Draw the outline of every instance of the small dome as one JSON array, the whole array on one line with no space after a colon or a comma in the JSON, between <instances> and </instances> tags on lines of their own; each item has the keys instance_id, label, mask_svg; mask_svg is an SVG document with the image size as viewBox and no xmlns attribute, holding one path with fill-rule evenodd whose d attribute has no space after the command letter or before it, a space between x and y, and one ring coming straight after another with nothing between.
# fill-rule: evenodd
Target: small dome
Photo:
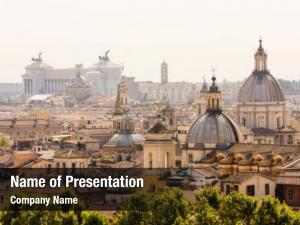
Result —
<instances>
[{"instance_id":1,"label":"small dome","mask_svg":"<svg viewBox=\"0 0 300 225\"><path fill-rule=\"evenodd\" d=\"M234 143L239 142L239 138L240 132L238 127L232 119L225 114L221 112L207 112L196 119L192 124L189 130L187 137L188 148L199 148L199 149L203 148L226 149Z\"/></svg>"},{"instance_id":2,"label":"small dome","mask_svg":"<svg viewBox=\"0 0 300 225\"><path fill-rule=\"evenodd\" d=\"M276 102L285 101L285 97L281 87L280 85L274 77L267 71L254 71L250 77L246 80L240 89L238 95L238 99L237 97L238 102Z\"/></svg>"},{"instance_id":3,"label":"small dome","mask_svg":"<svg viewBox=\"0 0 300 225\"><path fill-rule=\"evenodd\" d=\"M142 146L143 144L145 139L144 138L141 134L135 133L128 134L126 133L117 133L119 134L115 134L105 145L105 146L124 147L133 147Z\"/></svg>"}]
</instances>

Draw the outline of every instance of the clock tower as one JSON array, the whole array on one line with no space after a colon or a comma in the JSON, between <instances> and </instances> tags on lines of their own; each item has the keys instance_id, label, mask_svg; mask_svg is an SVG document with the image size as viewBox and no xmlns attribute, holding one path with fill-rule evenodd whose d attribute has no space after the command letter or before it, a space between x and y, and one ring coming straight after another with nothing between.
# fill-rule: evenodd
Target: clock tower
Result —
<instances>
[{"instance_id":1,"label":"clock tower","mask_svg":"<svg viewBox=\"0 0 300 225\"><path fill-rule=\"evenodd\" d=\"M161 65L161 84L167 84L168 82L168 65L164 60L163 63Z\"/></svg>"}]
</instances>

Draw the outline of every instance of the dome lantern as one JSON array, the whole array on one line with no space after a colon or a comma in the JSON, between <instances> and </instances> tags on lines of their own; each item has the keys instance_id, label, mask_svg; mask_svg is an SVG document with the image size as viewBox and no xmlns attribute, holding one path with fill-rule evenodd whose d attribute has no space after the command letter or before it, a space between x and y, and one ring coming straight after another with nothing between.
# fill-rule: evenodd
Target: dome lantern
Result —
<instances>
[{"instance_id":1,"label":"dome lantern","mask_svg":"<svg viewBox=\"0 0 300 225\"><path fill-rule=\"evenodd\" d=\"M218 87L216 83L216 78L214 73L213 73L212 80L212 84L209 89L208 94L208 104L207 111L210 112L217 112L221 111L221 105L220 107L221 97L221 92L220 92ZM214 72L214 70L212 71Z\"/></svg>"},{"instance_id":2,"label":"dome lantern","mask_svg":"<svg viewBox=\"0 0 300 225\"><path fill-rule=\"evenodd\" d=\"M264 50L262 46L262 39L260 39L259 42L259 47L255 55L255 71L267 71L267 55Z\"/></svg>"}]
</instances>

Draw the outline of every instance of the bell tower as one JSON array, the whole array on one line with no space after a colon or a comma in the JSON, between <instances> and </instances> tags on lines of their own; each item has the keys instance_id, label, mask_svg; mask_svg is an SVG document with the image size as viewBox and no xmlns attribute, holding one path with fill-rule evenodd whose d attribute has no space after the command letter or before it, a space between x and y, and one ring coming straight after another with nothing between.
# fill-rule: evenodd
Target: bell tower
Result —
<instances>
[{"instance_id":1,"label":"bell tower","mask_svg":"<svg viewBox=\"0 0 300 225\"><path fill-rule=\"evenodd\" d=\"M164 60L163 63L161 65L161 84L167 84L168 82L168 65Z\"/></svg>"},{"instance_id":2,"label":"bell tower","mask_svg":"<svg viewBox=\"0 0 300 225\"><path fill-rule=\"evenodd\" d=\"M196 102L197 110L197 116L199 116L205 113L207 109L208 99L208 93L207 95L208 89L205 79L204 79L202 87L198 95L198 97Z\"/></svg>"}]
</instances>

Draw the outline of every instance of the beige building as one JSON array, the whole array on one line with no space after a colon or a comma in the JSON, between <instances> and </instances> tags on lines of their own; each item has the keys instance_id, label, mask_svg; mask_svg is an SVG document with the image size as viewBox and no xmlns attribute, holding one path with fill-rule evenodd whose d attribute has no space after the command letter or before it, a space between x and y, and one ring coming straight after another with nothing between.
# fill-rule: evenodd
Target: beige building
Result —
<instances>
[{"instance_id":1,"label":"beige building","mask_svg":"<svg viewBox=\"0 0 300 225\"><path fill-rule=\"evenodd\" d=\"M173 132L168 130L159 120L148 132L145 136L144 148L144 152L143 167L146 168L168 168L175 167L181 165L175 165L181 162L180 156L178 150L178 146L176 142L172 139Z\"/></svg>"},{"instance_id":2,"label":"beige building","mask_svg":"<svg viewBox=\"0 0 300 225\"><path fill-rule=\"evenodd\" d=\"M27 117L29 118L8 119L4 119L0 120L0 133L8 134L9 135L13 138L32 138L37 139L45 137L49 137L55 135L61 134L62 130L62 122L56 120L50 119L43 119L31 118Z\"/></svg>"},{"instance_id":3,"label":"beige building","mask_svg":"<svg viewBox=\"0 0 300 225\"><path fill-rule=\"evenodd\" d=\"M275 195L275 179L269 176L261 174L255 173L241 173L233 175L232 175L227 178L223 179L221 182L221 188L222 192L226 195L230 194L232 192L237 191L249 196L262 197L268 195L276 196Z\"/></svg>"},{"instance_id":4,"label":"beige building","mask_svg":"<svg viewBox=\"0 0 300 225\"><path fill-rule=\"evenodd\" d=\"M86 168L89 166L90 162L90 157L88 153L84 151L72 150L74 149L70 150L66 150L64 151L58 150L53 157L53 167L58 168Z\"/></svg>"}]
</instances>

